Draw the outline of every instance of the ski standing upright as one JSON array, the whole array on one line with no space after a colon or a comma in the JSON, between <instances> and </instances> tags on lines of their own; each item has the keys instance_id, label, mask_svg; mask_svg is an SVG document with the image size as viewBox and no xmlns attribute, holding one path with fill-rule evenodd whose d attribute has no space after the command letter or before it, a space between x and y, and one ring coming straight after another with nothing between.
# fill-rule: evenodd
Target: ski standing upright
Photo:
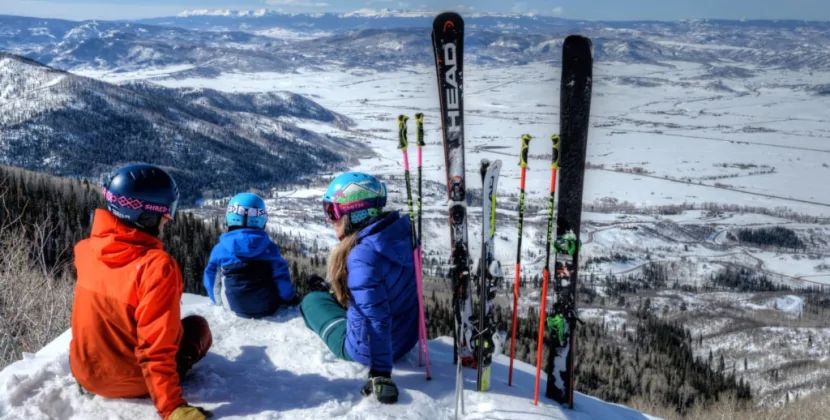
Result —
<instances>
[{"instance_id":1,"label":"ski standing upright","mask_svg":"<svg viewBox=\"0 0 830 420\"><path fill-rule=\"evenodd\" d=\"M498 178L501 166L501 160L491 162L483 158L480 168L482 179L482 238L478 280L479 292L477 326L473 341L475 352L475 359L477 370L477 391L487 391L490 387L491 366L494 349L493 334L494 330L492 308L492 303L502 277L500 263L494 258L494 239L496 228L496 194Z\"/></svg>"},{"instance_id":2,"label":"ski standing upright","mask_svg":"<svg viewBox=\"0 0 830 420\"><path fill-rule=\"evenodd\" d=\"M463 46L464 22L459 14L452 12L438 14L433 23L432 38L435 61L447 180L451 251L450 260L450 275L453 289L454 341L453 361L457 364L456 397L456 417L459 403L463 414L463 380L461 366L464 360L472 358L471 338L472 332L472 307L471 296L469 292L470 278L467 224L467 203L465 177L463 115Z\"/></svg>"},{"instance_id":3,"label":"ski standing upright","mask_svg":"<svg viewBox=\"0 0 830 420\"><path fill-rule=\"evenodd\" d=\"M549 340L548 375L546 396L573 409L574 368L575 356L575 329L577 322L576 299L583 185L592 87L592 48L590 38L572 34L566 38L563 45L562 73L560 92L560 134L561 140L560 173L556 227L554 278L554 299L546 322L550 335Z\"/></svg>"}]
</instances>

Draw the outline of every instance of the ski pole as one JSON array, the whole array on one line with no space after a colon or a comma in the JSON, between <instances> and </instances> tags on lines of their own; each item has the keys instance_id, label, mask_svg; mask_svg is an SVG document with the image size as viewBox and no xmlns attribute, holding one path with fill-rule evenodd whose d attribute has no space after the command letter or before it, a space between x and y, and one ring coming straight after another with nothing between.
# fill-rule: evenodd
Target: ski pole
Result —
<instances>
[{"instance_id":1,"label":"ski pole","mask_svg":"<svg viewBox=\"0 0 830 420\"><path fill-rule=\"evenodd\" d=\"M557 173L559 166L559 156L560 138L558 134L551 137L552 143L552 156L550 186L550 195L548 201L548 217L546 237L546 249L545 264L543 272L543 284L542 289L537 342L536 365L536 371L534 389L534 405L538 405L542 357L542 353L544 340L547 294L550 276L550 252L554 219L554 204L556 189L556 183Z\"/></svg>"},{"instance_id":2,"label":"ski pole","mask_svg":"<svg viewBox=\"0 0 830 420\"><path fill-rule=\"evenodd\" d=\"M417 285L422 284L422 265L417 235L415 228L415 223L410 223L410 229L413 252L413 260L415 267L416 287L419 309L419 359L423 357L423 353L426 346L426 334L423 304L422 287L417 287ZM407 197L407 203L409 211L410 219L414 216L410 174L408 154L408 148L407 125L408 117L404 115L398 115L399 141L399 147L402 151ZM431 367L427 365L425 369L426 378L431 380ZM421 359L418 363L422 363Z\"/></svg>"},{"instance_id":3,"label":"ski pole","mask_svg":"<svg viewBox=\"0 0 830 420\"><path fill-rule=\"evenodd\" d=\"M417 225L418 241L419 245L423 246L422 225L422 146L425 146L424 137L424 130L423 126L424 118L424 113L415 113L416 123L417 140L416 144L417 154L417 184L418 188L417 211Z\"/></svg>"},{"instance_id":4,"label":"ski pole","mask_svg":"<svg viewBox=\"0 0 830 420\"><path fill-rule=\"evenodd\" d=\"M421 331L421 350L419 353L419 359L425 364L427 380L431 379L431 365L428 344L428 338L425 315L425 306L423 282L423 245L422 222L422 200L423 196L422 189L422 148L425 144L423 123L424 117L423 113L418 113L415 115L416 121L416 129L417 139L416 143L417 155L417 178L418 190L417 213L417 231L418 271L416 272L417 290L419 301L419 327Z\"/></svg>"},{"instance_id":5,"label":"ski pole","mask_svg":"<svg viewBox=\"0 0 830 420\"><path fill-rule=\"evenodd\" d=\"M513 305L511 331L510 355L508 385L512 386L513 369L515 354L517 325L518 319L518 308L520 289L521 261L521 250L523 226L523 221L525 205L525 188L529 143L532 138L528 133L521 136L521 147L519 163L520 169L520 189L518 213L518 229L517 252L514 276Z\"/></svg>"}]
</instances>

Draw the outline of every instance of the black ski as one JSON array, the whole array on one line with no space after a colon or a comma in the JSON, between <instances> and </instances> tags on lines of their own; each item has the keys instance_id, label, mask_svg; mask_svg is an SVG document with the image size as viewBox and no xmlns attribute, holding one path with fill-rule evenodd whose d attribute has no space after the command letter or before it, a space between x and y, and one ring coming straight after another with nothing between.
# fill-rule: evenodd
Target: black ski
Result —
<instances>
[{"instance_id":1,"label":"black ski","mask_svg":"<svg viewBox=\"0 0 830 420\"><path fill-rule=\"evenodd\" d=\"M460 359L466 363L472 360L471 338L472 334L472 306L470 290L469 256L467 226L467 204L465 180L463 113L463 44L464 22L458 14L451 12L439 14L434 20L432 35L439 97L447 179L451 249L451 274L453 293L453 309L455 321L454 342L454 363Z\"/></svg>"},{"instance_id":2,"label":"black ski","mask_svg":"<svg viewBox=\"0 0 830 420\"><path fill-rule=\"evenodd\" d=\"M592 48L590 38L572 34L565 39L563 46L562 73L560 91L560 159L556 229L553 303L547 321L549 339L548 376L546 392L547 397L573 408L574 367L575 351L575 329L577 321L576 300L576 287L578 276L578 264L583 185L592 87Z\"/></svg>"},{"instance_id":3,"label":"black ski","mask_svg":"<svg viewBox=\"0 0 830 420\"><path fill-rule=\"evenodd\" d=\"M496 227L496 193L501 161L497 160L491 163L487 159L482 159L480 169L482 180L482 232L481 255L479 262L478 287L479 295L477 321L477 326L473 342L476 351L477 381L477 391L487 391L490 387L491 367L494 348L493 336L494 326L492 307L502 276L500 263L494 258L494 239Z\"/></svg>"}]
</instances>

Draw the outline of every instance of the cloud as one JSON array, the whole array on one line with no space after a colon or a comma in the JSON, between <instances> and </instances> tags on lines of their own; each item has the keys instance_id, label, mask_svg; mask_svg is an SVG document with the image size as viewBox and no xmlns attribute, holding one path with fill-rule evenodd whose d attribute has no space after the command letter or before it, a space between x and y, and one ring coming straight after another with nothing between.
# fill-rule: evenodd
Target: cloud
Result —
<instances>
[{"instance_id":1,"label":"cloud","mask_svg":"<svg viewBox=\"0 0 830 420\"><path fill-rule=\"evenodd\" d=\"M552 14L555 16L561 16L564 14L564 10L562 6L558 6L552 9Z\"/></svg>"}]
</instances>

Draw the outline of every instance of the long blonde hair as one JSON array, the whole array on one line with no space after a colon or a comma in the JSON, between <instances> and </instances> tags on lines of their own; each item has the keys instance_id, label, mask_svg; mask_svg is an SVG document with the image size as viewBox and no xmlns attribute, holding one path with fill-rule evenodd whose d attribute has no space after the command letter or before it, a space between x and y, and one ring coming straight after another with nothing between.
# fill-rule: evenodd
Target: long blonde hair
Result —
<instances>
[{"instance_id":1,"label":"long blonde hair","mask_svg":"<svg viewBox=\"0 0 830 420\"><path fill-rule=\"evenodd\" d=\"M354 231L344 237L332 250L329 257L327 265L327 276L331 284L336 300L344 307L348 307L350 299L350 295L347 283L348 279L347 258L352 249L356 246L358 237L358 231Z\"/></svg>"}]
</instances>

